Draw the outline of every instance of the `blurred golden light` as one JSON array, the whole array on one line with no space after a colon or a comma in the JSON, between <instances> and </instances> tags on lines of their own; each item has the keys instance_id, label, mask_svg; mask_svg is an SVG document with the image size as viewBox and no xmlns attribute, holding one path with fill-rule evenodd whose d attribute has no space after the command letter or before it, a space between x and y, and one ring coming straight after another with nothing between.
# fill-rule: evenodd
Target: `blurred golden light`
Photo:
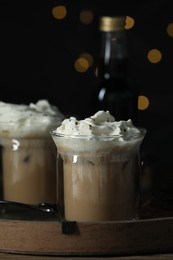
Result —
<instances>
[{"instance_id":1,"label":"blurred golden light","mask_svg":"<svg viewBox=\"0 0 173 260\"><path fill-rule=\"evenodd\" d=\"M80 19L81 23L86 24L90 24L93 20L93 12L90 10L85 10L81 11L80 15Z\"/></svg>"},{"instance_id":2,"label":"blurred golden light","mask_svg":"<svg viewBox=\"0 0 173 260\"><path fill-rule=\"evenodd\" d=\"M173 38L173 23L169 23L167 27L167 34L171 37Z\"/></svg>"},{"instance_id":3,"label":"blurred golden light","mask_svg":"<svg viewBox=\"0 0 173 260\"><path fill-rule=\"evenodd\" d=\"M75 61L75 62L74 66L77 72L81 72L82 73L87 71L89 67L89 63L87 59L81 57L79 58Z\"/></svg>"},{"instance_id":4,"label":"blurred golden light","mask_svg":"<svg viewBox=\"0 0 173 260\"><path fill-rule=\"evenodd\" d=\"M54 18L58 19L62 19L66 17L67 13L67 10L65 6L61 5L53 7L52 12L52 16L53 14Z\"/></svg>"},{"instance_id":5,"label":"blurred golden light","mask_svg":"<svg viewBox=\"0 0 173 260\"><path fill-rule=\"evenodd\" d=\"M149 51L147 55L148 60L152 63L157 63L162 59L162 55L160 51L157 49L153 49Z\"/></svg>"},{"instance_id":6,"label":"blurred golden light","mask_svg":"<svg viewBox=\"0 0 173 260\"><path fill-rule=\"evenodd\" d=\"M138 109L140 110L144 110L148 108L149 106L149 100L146 96L140 95L138 98Z\"/></svg>"},{"instance_id":7,"label":"blurred golden light","mask_svg":"<svg viewBox=\"0 0 173 260\"><path fill-rule=\"evenodd\" d=\"M135 21L132 17L128 16L126 16L126 22L125 29L130 29L134 26L135 22Z\"/></svg>"},{"instance_id":8,"label":"blurred golden light","mask_svg":"<svg viewBox=\"0 0 173 260\"><path fill-rule=\"evenodd\" d=\"M91 54L87 53L82 53L80 56L80 58L82 58L86 59L89 65L89 67L91 67L93 63L93 58Z\"/></svg>"}]
</instances>

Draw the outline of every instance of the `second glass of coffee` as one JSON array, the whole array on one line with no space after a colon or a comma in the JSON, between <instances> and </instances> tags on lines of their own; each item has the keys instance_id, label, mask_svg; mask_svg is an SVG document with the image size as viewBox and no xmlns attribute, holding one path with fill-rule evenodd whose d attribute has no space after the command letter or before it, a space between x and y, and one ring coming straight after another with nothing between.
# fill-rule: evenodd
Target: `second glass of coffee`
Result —
<instances>
[{"instance_id":1,"label":"second glass of coffee","mask_svg":"<svg viewBox=\"0 0 173 260\"><path fill-rule=\"evenodd\" d=\"M2 186L2 199L4 200L17 202L34 205L42 203L56 203L56 150L53 142L50 136L49 132L52 127L57 127L61 123L63 116L57 109L49 104L47 100L40 100L35 104L25 105L15 104L11 104L0 102L0 112L3 112L0 117L0 136L1 154Z\"/></svg>"}]
</instances>

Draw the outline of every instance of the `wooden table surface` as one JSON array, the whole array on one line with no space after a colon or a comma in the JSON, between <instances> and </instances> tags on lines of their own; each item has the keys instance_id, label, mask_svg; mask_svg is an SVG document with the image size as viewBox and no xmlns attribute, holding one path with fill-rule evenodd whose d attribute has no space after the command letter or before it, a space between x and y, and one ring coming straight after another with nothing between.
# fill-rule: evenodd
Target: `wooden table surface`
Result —
<instances>
[{"instance_id":1,"label":"wooden table surface","mask_svg":"<svg viewBox=\"0 0 173 260\"><path fill-rule=\"evenodd\" d=\"M101 227L100 224L89 227L86 225L79 225L78 228L82 235L80 240L79 234L76 235L72 234L67 235L60 232L60 226L56 223L49 223L40 222L36 223L32 222L20 222L0 220L0 259L11 260L73 260L142 260L150 259L153 260L162 259L164 260L173 259L173 210L160 210L154 207L150 207L143 212L144 222L130 223L127 225L120 223L110 228L103 229L107 238L97 236L100 232ZM105 243L109 244L111 251L113 246L115 246L118 253L114 254L114 253L108 255L100 253L94 256L82 254L76 256L73 254L67 254L67 249L73 250L73 239L80 244L82 240L86 246L86 243L89 250L91 245L92 248L99 249L104 252L102 249L105 247ZM68 248L65 247L63 255L45 253L45 247L55 250L55 253L57 247L63 248L66 241L69 241ZM81 244L80 250L85 247ZM155 251L152 253L152 245ZM90 234L86 234L89 229ZM122 249L127 251L118 251L121 249ZM103 243L99 248L100 242ZM46 230L46 236L43 235ZM45 229L41 229L43 225ZM158 249L163 248L163 251ZM113 239L111 241L110 235ZM33 248L37 254L34 253ZM148 216L150 220L148 222ZM114 241L114 237L117 239ZM130 232L128 231L130 227Z\"/></svg>"},{"instance_id":2,"label":"wooden table surface","mask_svg":"<svg viewBox=\"0 0 173 260\"><path fill-rule=\"evenodd\" d=\"M145 255L129 256L125 256L107 257L67 257L49 256L41 256L27 255L9 254L4 253L0 253L0 259L9 260L150 260L148 259L155 260L172 260L173 258L173 254L169 254L163 253L164 254Z\"/></svg>"}]
</instances>

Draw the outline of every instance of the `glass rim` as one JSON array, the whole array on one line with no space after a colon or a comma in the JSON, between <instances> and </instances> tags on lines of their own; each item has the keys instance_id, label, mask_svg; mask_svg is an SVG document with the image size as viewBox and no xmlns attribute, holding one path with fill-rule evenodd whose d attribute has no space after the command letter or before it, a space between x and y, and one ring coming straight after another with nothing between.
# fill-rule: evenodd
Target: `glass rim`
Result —
<instances>
[{"instance_id":1,"label":"glass rim","mask_svg":"<svg viewBox=\"0 0 173 260\"><path fill-rule=\"evenodd\" d=\"M129 135L126 136L122 134L112 135L84 135L78 134L80 135L64 134L55 132L56 130L56 128L52 129L49 131L52 136L58 137L62 137L72 139L85 139L89 140L98 139L106 139L121 138L121 137L125 139L127 138L129 141L135 139L137 139L145 136L147 132L146 128L138 127L136 128L141 132L137 133L133 133Z\"/></svg>"}]
</instances>

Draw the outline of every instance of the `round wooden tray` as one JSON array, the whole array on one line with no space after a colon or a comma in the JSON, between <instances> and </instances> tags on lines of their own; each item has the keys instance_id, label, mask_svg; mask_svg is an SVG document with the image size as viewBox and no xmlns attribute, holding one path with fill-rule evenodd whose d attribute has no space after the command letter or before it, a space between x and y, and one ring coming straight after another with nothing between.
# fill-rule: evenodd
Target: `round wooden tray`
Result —
<instances>
[{"instance_id":1,"label":"round wooden tray","mask_svg":"<svg viewBox=\"0 0 173 260\"><path fill-rule=\"evenodd\" d=\"M0 222L0 252L24 254L47 255L58 255L71 256L73 255L78 256L105 255L112 255L150 253L168 252L173 250L173 217L168 215L173 215L171 212L163 217L155 211L156 214L149 218L146 213L146 218L138 220L130 221L106 222L94 223L87 223L48 221L11 220L1 219ZM155 215L160 216L155 219Z\"/></svg>"}]
</instances>

